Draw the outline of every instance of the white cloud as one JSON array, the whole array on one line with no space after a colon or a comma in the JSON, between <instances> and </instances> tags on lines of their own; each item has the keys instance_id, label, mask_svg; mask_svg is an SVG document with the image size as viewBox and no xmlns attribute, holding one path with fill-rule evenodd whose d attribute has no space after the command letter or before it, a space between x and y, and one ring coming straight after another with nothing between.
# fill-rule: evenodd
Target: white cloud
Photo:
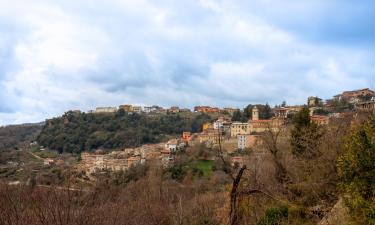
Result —
<instances>
[{"instance_id":1,"label":"white cloud","mask_svg":"<svg viewBox=\"0 0 375 225\"><path fill-rule=\"evenodd\" d=\"M16 0L12 3L0 0L0 88L0 100L6 101L0 109L0 124L41 121L46 118L59 115L65 111L78 108L85 110L99 106L116 105L124 103L192 106L196 104L211 104L221 106L243 106L249 103L279 103L283 100L293 103L304 103L307 95L321 95L326 98L341 90L374 85L370 75L375 71L372 51L351 46L312 42L284 24L279 26L275 18L280 18L289 9L293 12L301 11L298 20L308 23L310 16L317 12L321 15L323 2L308 4L276 3L272 1L253 1L249 3L221 0L201 0L192 2L174 1L158 2L147 0L111 0L104 2L83 0L71 2L38 0L34 1Z\"/></svg>"}]
</instances>

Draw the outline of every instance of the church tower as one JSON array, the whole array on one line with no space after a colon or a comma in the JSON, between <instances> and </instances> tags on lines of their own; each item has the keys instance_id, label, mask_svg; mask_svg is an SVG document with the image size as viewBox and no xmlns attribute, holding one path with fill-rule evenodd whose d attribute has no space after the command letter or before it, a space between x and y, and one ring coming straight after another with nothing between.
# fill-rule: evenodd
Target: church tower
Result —
<instances>
[{"instance_id":1,"label":"church tower","mask_svg":"<svg viewBox=\"0 0 375 225\"><path fill-rule=\"evenodd\" d=\"M259 111L255 105L252 110L252 120L259 120Z\"/></svg>"}]
</instances>

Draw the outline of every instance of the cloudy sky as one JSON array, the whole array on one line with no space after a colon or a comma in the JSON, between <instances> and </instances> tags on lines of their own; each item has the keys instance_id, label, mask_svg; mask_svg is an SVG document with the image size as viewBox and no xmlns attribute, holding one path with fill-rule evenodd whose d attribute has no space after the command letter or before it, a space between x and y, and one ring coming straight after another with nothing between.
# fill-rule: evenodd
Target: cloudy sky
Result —
<instances>
[{"instance_id":1,"label":"cloudy sky","mask_svg":"<svg viewBox=\"0 0 375 225\"><path fill-rule=\"evenodd\" d=\"M279 0L108 0L104 1L88 0L0 0L0 125L27 122L35 122L59 115L70 109L88 110L100 106L115 106L126 103L146 105L157 104L163 106L179 105L185 107L191 107L202 104L206 105L242 107L250 103L265 103L276 104L286 100L289 104L304 103L309 94L327 98L344 90L367 87L375 88L375 3L371 0L354 1L344 0Z\"/></svg>"}]
</instances>

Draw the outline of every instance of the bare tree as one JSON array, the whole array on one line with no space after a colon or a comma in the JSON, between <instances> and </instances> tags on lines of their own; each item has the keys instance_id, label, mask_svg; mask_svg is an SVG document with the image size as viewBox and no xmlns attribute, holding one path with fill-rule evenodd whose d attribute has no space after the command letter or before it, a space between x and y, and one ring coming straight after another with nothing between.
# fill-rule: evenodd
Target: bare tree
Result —
<instances>
[{"instance_id":1,"label":"bare tree","mask_svg":"<svg viewBox=\"0 0 375 225\"><path fill-rule=\"evenodd\" d=\"M267 124L267 128L265 132L264 132L262 136L263 144L269 153L271 153L276 168L275 177L278 182L282 184L286 182L288 178L287 177L287 173L286 169L281 161L280 157L280 153L279 142L280 134L285 130L282 126L272 127L272 124L268 123Z\"/></svg>"}]
</instances>

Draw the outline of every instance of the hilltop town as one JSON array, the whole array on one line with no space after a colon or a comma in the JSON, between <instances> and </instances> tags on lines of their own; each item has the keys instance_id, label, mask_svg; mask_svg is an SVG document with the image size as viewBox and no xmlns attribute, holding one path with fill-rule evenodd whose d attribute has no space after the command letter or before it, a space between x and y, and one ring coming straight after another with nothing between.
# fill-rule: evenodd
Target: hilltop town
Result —
<instances>
[{"instance_id":1,"label":"hilltop town","mask_svg":"<svg viewBox=\"0 0 375 225\"><path fill-rule=\"evenodd\" d=\"M185 150L187 147L204 144L207 148L214 149L220 145L224 149L226 154L232 154L231 159L232 163L245 161L241 154L235 154L258 148L262 145L264 133L271 132L283 132L286 125L294 115L305 107L308 108L312 123L315 123L320 126L326 126L332 121L349 116L353 116L357 111L367 111L375 109L375 92L367 88L362 90L346 91L329 99L324 101L318 97L311 96L307 98L306 104L300 105L289 106L284 103L269 110L266 115L258 109L259 105L253 105L248 108L243 110L232 108L225 108L221 109L217 107L203 106L196 106L192 112L188 109L181 109L176 106L171 107L167 109L157 106L146 107L127 105L120 105L118 108L114 107L99 107L88 112L90 114L114 114L120 112L131 114L161 115L172 114L177 115L185 113L194 113L215 115L212 121L203 123L199 132L184 131L178 135L164 142L152 144L146 144L130 148L117 149L113 151L98 149L87 152L84 152L80 155L81 159L75 168L88 174L103 170L121 171L126 170L132 166L146 163L148 161L158 162L165 167L173 165L174 158L177 152ZM246 122L238 115L243 114L245 110L250 110L250 117ZM46 159L49 163L54 164L54 159Z\"/></svg>"},{"instance_id":2,"label":"hilltop town","mask_svg":"<svg viewBox=\"0 0 375 225\"><path fill-rule=\"evenodd\" d=\"M92 207L102 204L114 204L126 211L124 218L143 211L143 204L150 205L155 212L148 212L155 218L175 218L176 208L186 206L186 210L193 209L200 213L188 216L215 222L211 224L227 223L234 215L245 215L253 221L294 221L290 224L344 224L348 219L348 210L343 200L352 189L337 190L337 186L347 187L345 182L341 181L343 174L350 173L342 162L346 163L358 159L350 155L346 158L344 152L357 151L359 136L371 131L369 124L375 109L375 92L367 88L362 90L346 91L326 100L313 96L308 97L304 104L291 106L284 103L271 107L267 104L250 104L243 109L206 106L197 106L192 110L174 106L167 109L157 106L146 107L127 105L116 107L100 107L89 112L69 111L60 117L48 119L44 123L17 127L2 128L3 139L8 141L0 152L0 178L6 185L4 190L10 187L16 188L33 187L41 190L35 198L45 196L52 197L50 190L62 193L76 192L77 197L115 195L93 202ZM157 211L167 201L169 205L166 215ZM257 207L248 212L241 211L239 207L248 207L249 202ZM354 133L362 126L368 126L360 133ZM356 142L344 145L352 136ZM137 222L146 219L141 216L133 219ZM122 196L127 200L123 202L115 196ZM276 217L270 216L271 209L276 213ZM212 211L206 212L202 207L207 207ZM366 149L369 145L362 145L361 149ZM253 212L263 216L255 217ZM22 136L14 136L15 131ZM205 213L211 216L208 220Z\"/></svg>"}]
</instances>

